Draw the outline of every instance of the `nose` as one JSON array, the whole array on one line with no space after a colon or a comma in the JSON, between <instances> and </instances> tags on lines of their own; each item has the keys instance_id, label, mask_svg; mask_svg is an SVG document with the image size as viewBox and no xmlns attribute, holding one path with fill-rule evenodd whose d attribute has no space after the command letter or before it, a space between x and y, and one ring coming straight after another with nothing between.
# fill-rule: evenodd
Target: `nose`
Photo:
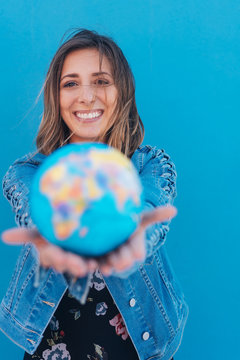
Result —
<instances>
[{"instance_id":1,"label":"nose","mask_svg":"<svg viewBox=\"0 0 240 360\"><path fill-rule=\"evenodd\" d=\"M81 85L79 86L78 97L78 102L81 103L90 104L94 102L96 97L96 88L95 90L94 86L88 85Z\"/></svg>"}]
</instances>

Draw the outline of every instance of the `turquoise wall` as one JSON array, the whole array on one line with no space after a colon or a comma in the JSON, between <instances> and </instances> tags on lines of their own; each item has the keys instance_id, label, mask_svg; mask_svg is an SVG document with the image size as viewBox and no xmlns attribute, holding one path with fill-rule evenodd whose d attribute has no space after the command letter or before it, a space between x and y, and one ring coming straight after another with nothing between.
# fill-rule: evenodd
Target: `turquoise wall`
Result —
<instances>
[{"instance_id":1,"label":"turquoise wall","mask_svg":"<svg viewBox=\"0 0 240 360\"><path fill-rule=\"evenodd\" d=\"M119 1L103 0L34 1L26 0L9 0L0 4L1 74L0 99L1 149L2 161L0 173L2 177L13 160L34 149L34 141L42 110L42 100L34 107L35 100L40 90L51 59L56 50L65 31L73 27L86 27L112 36L123 50L130 63L136 78L138 108L146 129L145 143L153 144L165 149L170 154L176 165L178 173L178 195L176 203L179 213L173 221L166 245L174 267L186 295L191 310L181 347L175 357L176 360L231 359L238 357L240 306L239 266L238 262L240 246L239 241L238 221L240 210L240 192L237 180L240 176L240 142L239 137L240 125L240 29L239 25L240 9L238 1L228 0L145 0L123 0ZM1 274L0 297L5 292L19 250L0 243L1 255L0 268ZM23 352L0 332L0 359L22 360ZM1 196L0 203L1 211L0 232L14 224L13 215L5 199Z\"/></svg>"}]
</instances>

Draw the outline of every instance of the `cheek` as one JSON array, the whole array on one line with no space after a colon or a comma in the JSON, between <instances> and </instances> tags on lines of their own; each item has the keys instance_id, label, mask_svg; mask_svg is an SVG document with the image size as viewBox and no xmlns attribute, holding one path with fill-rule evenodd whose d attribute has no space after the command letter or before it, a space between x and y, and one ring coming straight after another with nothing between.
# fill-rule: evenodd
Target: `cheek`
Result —
<instances>
[{"instance_id":1,"label":"cheek","mask_svg":"<svg viewBox=\"0 0 240 360\"><path fill-rule=\"evenodd\" d=\"M65 94L61 94L61 91L60 94L60 100L59 98L60 109L64 110L63 111L68 109L68 108L71 104L71 98Z\"/></svg>"},{"instance_id":2,"label":"cheek","mask_svg":"<svg viewBox=\"0 0 240 360\"><path fill-rule=\"evenodd\" d=\"M105 102L107 105L110 111L113 111L115 109L117 102L117 91L116 89L110 93L106 94L106 102Z\"/></svg>"}]
</instances>

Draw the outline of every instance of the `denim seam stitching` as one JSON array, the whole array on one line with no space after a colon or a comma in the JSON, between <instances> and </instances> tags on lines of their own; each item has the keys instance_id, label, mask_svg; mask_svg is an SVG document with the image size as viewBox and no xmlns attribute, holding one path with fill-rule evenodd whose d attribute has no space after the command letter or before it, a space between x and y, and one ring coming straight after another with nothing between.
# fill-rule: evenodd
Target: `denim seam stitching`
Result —
<instances>
[{"instance_id":1,"label":"denim seam stitching","mask_svg":"<svg viewBox=\"0 0 240 360\"><path fill-rule=\"evenodd\" d=\"M33 264L35 265L33 266L31 271L29 272L27 277L26 277L24 282L19 292L17 297L15 307L14 305L13 313L15 313L15 311L16 311L23 292L27 286L34 273L37 266L37 264Z\"/></svg>"},{"instance_id":2,"label":"denim seam stitching","mask_svg":"<svg viewBox=\"0 0 240 360\"><path fill-rule=\"evenodd\" d=\"M15 323L23 329L27 331L31 332L40 336L42 336L39 333L24 326L17 320L16 319L8 309L3 305L2 306L4 309Z\"/></svg>"},{"instance_id":3,"label":"denim seam stitching","mask_svg":"<svg viewBox=\"0 0 240 360\"><path fill-rule=\"evenodd\" d=\"M47 279L44 286L41 290L41 294L47 286L48 283L53 274L53 271L51 270ZM27 319L26 318L26 323L28 322L32 314L35 309L34 305L34 303L31 311Z\"/></svg>"},{"instance_id":4,"label":"denim seam stitching","mask_svg":"<svg viewBox=\"0 0 240 360\"><path fill-rule=\"evenodd\" d=\"M142 275L142 276L150 292L150 293L158 305L161 312L165 321L168 326L169 330L171 334L172 335L170 339L174 336L174 330L172 325L161 302L160 298L157 295L156 291L153 286L145 270L144 270L142 266L140 270Z\"/></svg>"},{"instance_id":5,"label":"denim seam stitching","mask_svg":"<svg viewBox=\"0 0 240 360\"><path fill-rule=\"evenodd\" d=\"M158 266L158 270L162 279L169 294L174 304L178 317L181 315L180 308L179 304L181 303L179 300L178 296L177 296L175 291L173 291L173 289L171 285L171 283L168 279L166 274L162 267L158 258L154 253L154 255L155 259ZM179 320L178 318L178 322L179 324ZM177 329L179 326L178 324L178 326Z\"/></svg>"},{"instance_id":6,"label":"denim seam stitching","mask_svg":"<svg viewBox=\"0 0 240 360\"><path fill-rule=\"evenodd\" d=\"M26 251L26 253L23 258L16 275L15 280L16 278L14 289L12 293L11 297L8 302L8 305L9 309L11 308L15 294L17 289L17 284L18 286L19 279L21 275L27 258L31 249L30 245L29 247ZM11 286L12 282L11 280L9 287ZM6 301L7 299L7 294L10 292L7 292L6 297ZM13 312L14 314L14 309ZM14 308L15 310L15 307Z\"/></svg>"},{"instance_id":7,"label":"denim seam stitching","mask_svg":"<svg viewBox=\"0 0 240 360\"><path fill-rule=\"evenodd\" d=\"M180 302L179 299L171 285L171 282L169 281L165 271L163 270L163 266L161 265L158 257L154 255L154 256L158 265L158 267L161 277L162 277L166 287L169 291L171 296L176 303Z\"/></svg>"}]
</instances>

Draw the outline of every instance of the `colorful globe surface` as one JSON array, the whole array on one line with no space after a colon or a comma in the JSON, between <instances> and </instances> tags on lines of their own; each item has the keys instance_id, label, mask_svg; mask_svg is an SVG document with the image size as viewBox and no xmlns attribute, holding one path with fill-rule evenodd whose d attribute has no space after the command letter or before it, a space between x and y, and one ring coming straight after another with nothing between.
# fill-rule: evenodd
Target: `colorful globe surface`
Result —
<instances>
[{"instance_id":1,"label":"colorful globe surface","mask_svg":"<svg viewBox=\"0 0 240 360\"><path fill-rule=\"evenodd\" d=\"M114 249L128 239L138 225L142 208L142 187L136 170L130 160L119 151L107 145L98 143L77 143L67 145L57 150L49 156L39 168L33 180L30 197L30 206L32 219L42 236L50 242L70 251L87 256L97 256L102 255Z\"/></svg>"}]
</instances>

